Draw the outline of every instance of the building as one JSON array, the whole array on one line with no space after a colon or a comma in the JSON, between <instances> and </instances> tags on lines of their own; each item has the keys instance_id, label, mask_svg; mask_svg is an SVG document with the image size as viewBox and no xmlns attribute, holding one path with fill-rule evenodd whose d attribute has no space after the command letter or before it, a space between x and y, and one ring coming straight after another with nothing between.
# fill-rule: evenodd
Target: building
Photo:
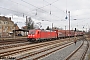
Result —
<instances>
[{"instance_id":1,"label":"building","mask_svg":"<svg viewBox=\"0 0 90 60\"><path fill-rule=\"evenodd\" d=\"M13 30L15 30L15 26L16 26L12 20L11 22L11 17L9 17L9 18L4 16L0 16L0 37L7 37L11 36L12 33L13 35Z\"/></svg>"}]
</instances>

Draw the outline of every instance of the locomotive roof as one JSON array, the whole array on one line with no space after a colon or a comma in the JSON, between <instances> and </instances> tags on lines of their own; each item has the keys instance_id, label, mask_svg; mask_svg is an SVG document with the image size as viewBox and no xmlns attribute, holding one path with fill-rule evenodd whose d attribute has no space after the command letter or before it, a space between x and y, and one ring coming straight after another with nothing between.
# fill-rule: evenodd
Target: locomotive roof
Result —
<instances>
[{"instance_id":1,"label":"locomotive roof","mask_svg":"<svg viewBox=\"0 0 90 60\"><path fill-rule=\"evenodd\" d=\"M35 30L41 31L52 32L57 32L52 30L47 30L37 29L33 29L30 31L37 31Z\"/></svg>"}]
</instances>

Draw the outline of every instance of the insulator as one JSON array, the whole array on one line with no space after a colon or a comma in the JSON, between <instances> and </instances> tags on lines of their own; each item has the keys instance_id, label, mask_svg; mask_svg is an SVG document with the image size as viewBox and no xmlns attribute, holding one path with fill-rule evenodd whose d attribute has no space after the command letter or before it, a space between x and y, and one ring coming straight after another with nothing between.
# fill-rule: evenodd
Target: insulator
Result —
<instances>
[{"instance_id":1,"label":"insulator","mask_svg":"<svg viewBox=\"0 0 90 60\"><path fill-rule=\"evenodd\" d=\"M65 18L66 19L68 19L67 15Z\"/></svg>"},{"instance_id":2,"label":"insulator","mask_svg":"<svg viewBox=\"0 0 90 60\"><path fill-rule=\"evenodd\" d=\"M24 14L23 12L23 16L24 18Z\"/></svg>"},{"instance_id":3,"label":"insulator","mask_svg":"<svg viewBox=\"0 0 90 60\"><path fill-rule=\"evenodd\" d=\"M50 14L51 16L51 12L50 10Z\"/></svg>"}]
</instances>

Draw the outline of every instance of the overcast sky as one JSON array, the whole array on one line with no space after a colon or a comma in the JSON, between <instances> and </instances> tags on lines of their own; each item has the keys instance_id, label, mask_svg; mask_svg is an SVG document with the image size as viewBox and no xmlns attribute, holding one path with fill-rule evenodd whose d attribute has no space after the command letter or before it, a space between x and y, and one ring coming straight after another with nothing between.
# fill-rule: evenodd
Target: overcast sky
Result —
<instances>
[{"instance_id":1,"label":"overcast sky","mask_svg":"<svg viewBox=\"0 0 90 60\"><path fill-rule=\"evenodd\" d=\"M83 26L85 31L86 31L86 28L88 30L90 26L90 0L0 0L0 15L6 16L10 17L8 16L11 16L13 21L19 25L19 27L24 26L25 24L25 16L31 17L34 21L35 23L40 22L41 22L42 28L44 28L44 29L48 26L50 26L51 27L53 22L54 26L65 29L65 25L67 30L69 27L68 28L69 24L69 19L65 19L66 15L68 18L69 14L68 11L70 11L70 26L71 28L69 29L73 29L76 28L80 30L83 30ZM66 12L67 9L67 14ZM24 18L23 16L24 14ZM75 19L77 20L74 20ZM42 21L43 20L45 21Z\"/></svg>"}]
</instances>

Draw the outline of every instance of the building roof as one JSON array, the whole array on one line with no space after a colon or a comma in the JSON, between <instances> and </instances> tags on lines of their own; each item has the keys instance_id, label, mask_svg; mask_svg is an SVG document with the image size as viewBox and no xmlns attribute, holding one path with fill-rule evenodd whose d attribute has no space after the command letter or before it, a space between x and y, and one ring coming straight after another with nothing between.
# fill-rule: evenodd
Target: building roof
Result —
<instances>
[{"instance_id":1,"label":"building roof","mask_svg":"<svg viewBox=\"0 0 90 60\"><path fill-rule=\"evenodd\" d=\"M9 21L13 23L14 23L11 19L11 17L0 16L0 20L5 21Z\"/></svg>"},{"instance_id":2,"label":"building roof","mask_svg":"<svg viewBox=\"0 0 90 60\"><path fill-rule=\"evenodd\" d=\"M9 17L9 18L4 16L0 16L0 20L8 21L6 20L11 21L11 17Z\"/></svg>"},{"instance_id":3,"label":"building roof","mask_svg":"<svg viewBox=\"0 0 90 60\"><path fill-rule=\"evenodd\" d=\"M23 29L19 29L17 30L12 30L15 31L21 31L28 32L28 30Z\"/></svg>"}]
</instances>

